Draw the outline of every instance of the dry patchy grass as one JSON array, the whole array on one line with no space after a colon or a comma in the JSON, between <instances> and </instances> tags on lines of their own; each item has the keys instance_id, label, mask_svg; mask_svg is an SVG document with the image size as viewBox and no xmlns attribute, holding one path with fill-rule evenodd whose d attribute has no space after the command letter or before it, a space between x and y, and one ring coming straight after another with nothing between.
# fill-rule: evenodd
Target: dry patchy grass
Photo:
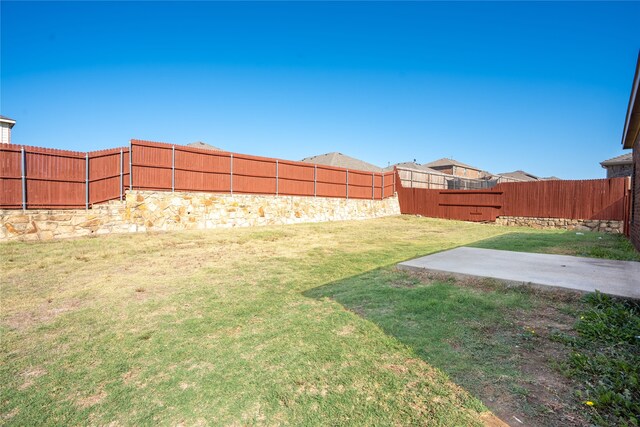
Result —
<instances>
[{"instance_id":1,"label":"dry patchy grass","mask_svg":"<svg viewBox=\"0 0 640 427\"><path fill-rule=\"evenodd\" d=\"M376 424L466 425L486 422L485 407L394 337L330 299L308 298L303 292L411 258L505 234L514 230L492 226L410 217L395 217L377 220L229 230L116 236L40 243L12 243L0 245L2 264L0 331L2 335L0 378L3 384L0 405L3 422L19 425L87 424L140 425L160 424L183 425Z\"/></svg>"}]
</instances>

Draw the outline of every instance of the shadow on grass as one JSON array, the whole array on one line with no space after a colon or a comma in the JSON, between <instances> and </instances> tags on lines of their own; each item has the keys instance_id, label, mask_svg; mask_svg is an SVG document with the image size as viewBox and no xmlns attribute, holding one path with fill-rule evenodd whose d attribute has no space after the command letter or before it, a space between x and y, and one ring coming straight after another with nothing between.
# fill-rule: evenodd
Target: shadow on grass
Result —
<instances>
[{"instance_id":1,"label":"shadow on grass","mask_svg":"<svg viewBox=\"0 0 640 427\"><path fill-rule=\"evenodd\" d=\"M537 316L536 308L567 310L567 301L575 297L543 295L526 287L508 288L493 280L456 281L442 276L433 277L413 274L387 267L373 270L306 291L303 295L316 299L329 299L337 302L350 311L375 324L386 334L393 337L408 347L421 359L445 373L456 383L478 398L503 420L512 421L512 416L527 420L528 425L552 425L547 423L565 411L561 409L549 419L543 401L527 398L531 391L529 376L521 368L522 350L535 351L540 343L533 326L526 326L527 319ZM558 312L553 322L572 324L573 317ZM571 401L571 392L565 397Z\"/></svg>"}]
</instances>

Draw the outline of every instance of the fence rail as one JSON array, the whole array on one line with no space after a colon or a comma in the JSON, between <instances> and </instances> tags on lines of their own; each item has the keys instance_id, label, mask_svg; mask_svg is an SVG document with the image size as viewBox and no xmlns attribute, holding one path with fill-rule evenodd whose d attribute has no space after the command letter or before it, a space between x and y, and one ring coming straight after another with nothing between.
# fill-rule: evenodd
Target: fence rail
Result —
<instances>
[{"instance_id":1,"label":"fence rail","mask_svg":"<svg viewBox=\"0 0 640 427\"><path fill-rule=\"evenodd\" d=\"M401 183L403 187L408 188L439 189L462 190L487 189L502 183L513 182L522 182L521 180L499 175L486 179L463 178L444 173L432 172L418 169L408 168L397 168Z\"/></svg>"},{"instance_id":2,"label":"fence rail","mask_svg":"<svg viewBox=\"0 0 640 427\"><path fill-rule=\"evenodd\" d=\"M472 221L494 221L499 216L607 220L625 220L627 213L628 178L616 178L593 180L555 180L531 182L515 182L501 183L490 189L482 190L443 190L405 187L401 185L401 180L398 175L398 196L402 213L415 214L431 217Z\"/></svg>"},{"instance_id":3,"label":"fence rail","mask_svg":"<svg viewBox=\"0 0 640 427\"><path fill-rule=\"evenodd\" d=\"M286 195L350 198L357 199L380 199L392 196L395 191L394 172L380 173L360 171L306 163L146 141L132 140L130 146L86 153L26 146L0 145L0 208L10 209L65 208L87 208L94 204L122 198L126 189Z\"/></svg>"}]
</instances>

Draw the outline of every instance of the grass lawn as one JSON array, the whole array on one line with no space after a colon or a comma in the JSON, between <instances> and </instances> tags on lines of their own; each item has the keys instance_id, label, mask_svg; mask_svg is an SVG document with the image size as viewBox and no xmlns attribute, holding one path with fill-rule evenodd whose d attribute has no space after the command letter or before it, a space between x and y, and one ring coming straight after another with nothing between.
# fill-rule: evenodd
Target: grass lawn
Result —
<instances>
[{"instance_id":1,"label":"grass lawn","mask_svg":"<svg viewBox=\"0 0 640 427\"><path fill-rule=\"evenodd\" d=\"M20 425L100 424L125 425L320 425L479 425L487 421L490 391L483 386L497 377L500 393L524 394L528 377L509 351L513 343L537 343L526 328L514 338L509 327L504 338L496 327L508 323L505 314L523 313L521 317L534 319L546 300L568 319L574 312L568 301L521 290L506 290L487 282L474 289L470 284L410 276L392 269L397 262L462 245L527 250L520 242L535 238L535 251L583 254L614 258L635 258L624 239L614 236L543 231L402 216L375 220L229 230L117 236L39 243L1 243L0 382L0 423ZM505 357L507 363L482 363L483 355ZM515 389L501 387L515 377ZM541 410L535 407L525 414L537 417ZM489 333L491 345L480 338Z\"/></svg>"}]
</instances>

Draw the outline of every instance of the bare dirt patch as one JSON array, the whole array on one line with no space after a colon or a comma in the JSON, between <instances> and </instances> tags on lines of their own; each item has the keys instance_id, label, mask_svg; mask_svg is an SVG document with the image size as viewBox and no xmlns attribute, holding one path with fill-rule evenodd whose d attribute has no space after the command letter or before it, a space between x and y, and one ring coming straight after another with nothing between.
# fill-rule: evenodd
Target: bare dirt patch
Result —
<instances>
[{"instance_id":1,"label":"bare dirt patch","mask_svg":"<svg viewBox=\"0 0 640 427\"><path fill-rule=\"evenodd\" d=\"M345 336L352 335L355 330L355 327L352 325L347 325L337 331L337 335L340 336Z\"/></svg>"},{"instance_id":2,"label":"bare dirt patch","mask_svg":"<svg viewBox=\"0 0 640 427\"><path fill-rule=\"evenodd\" d=\"M559 372L555 367L557 362L564 359L568 356L568 350L563 344L552 340L552 333L559 331L570 334L575 319L552 306L548 306L529 311L518 311L514 320L516 327L523 331L514 338L519 338L525 342L515 345L515 351L518 356L518 365L527 380L518 385L526 390L524 398L526 404L531 407L533 414L528 416L524 414L523 424L546 426L552 425L565 426L579 426L588 425L587 421L581 412L574 396L574 392L578 386ZM500 403L500 398L495 400Z\"/></svg>"},{"instance_id":3,"label":"bare dirt patch","mask_svg":"<svg viewBox=\"0 0 640 427\"><path fill-rule=\"evenodd\" d=\"M104 390L101 390L96 393L92 395L76 400L77 405L82 408L86 408L94 406L100 403L106 398L107 394Z\"/></svg>"},{"instance_id":4,"label":"bare dirt patch","mask_svg":"<svg viewBox=\"0 0 640 427\"><path fill-rule=\"evenodd\" d=\"M556 367L558 362L565 359L569 352L565 345L552 339L554 333L572 334L575 318L560 310L561 304L572 303L577 308L580 303L581 294L577 292L526 286L516 286L515 290L533 294L547 302L529 310L517 310L508 314L510 325L486 325L482 330L489 336L500 335L513 345L511 358L521 374L516 381L506 384L502 382L479 384L481 392L476 396L496 415L511 426L580 426L589 425L574 396L577 385L562 374ZM464 279L455 279L447 274L412 272L410 276L419 278L422 283L428 284L445 281L456 285L483 291L492 291L505 290L515 288L493 279L472 278ZM460 346L453 340L451 346L458 351ZM499 359L494 363L502 363Z\"/></svg>"},{"instance_id":5,"label":"bare dirt patch","mask_svg":"<svg viewBox=\"0 0 640 427\"><path fill-rule=\"evenodd\" d=\"M24 381L19 387L20 391L26 389L32 386L37 378L47 374L47 372L44 368L40 367L33 367L25 371L20 374Z\"/></svg>"},{"instance_id":6,"label":"bare dirt patch","mask_svg":"<svg viewBox=\"0 0 640 427\"><path fill-rule=\"evenodd\" d=\"M81 307L82 303L79 299L71 299L63 301L55 301L50 298L45 302L32 310L18 312L8 317L4 322L11 329L22 331L39 324L52 322L59 316L72 311L76 310Z\"/></svg>"}]
</instances>

